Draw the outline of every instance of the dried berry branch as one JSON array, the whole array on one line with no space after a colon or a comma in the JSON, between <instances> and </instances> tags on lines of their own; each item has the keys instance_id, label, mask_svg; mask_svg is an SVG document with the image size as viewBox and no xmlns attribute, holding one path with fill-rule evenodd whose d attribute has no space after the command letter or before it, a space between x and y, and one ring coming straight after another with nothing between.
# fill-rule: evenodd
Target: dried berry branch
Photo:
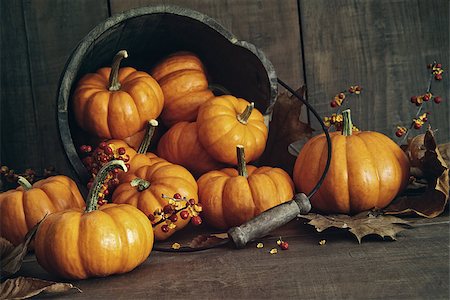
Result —
<instances>
[{"instance_id":1,"label":"dried berry branch","mask_svg":"<svg viewBox=\"0 0 450 300\"><path fill-rule=\"evenodd\" d=\"M161 226L161 230L166 233L172 229L176 228L176 223L178 220L178 215L185 220L191 217L190 221L194 226L198 226L203 222L199 214L202 210L202 207L200 203L196 203L194 199L187 199L186 197L182 197L179 193L175 193L172 197L163 194L161 197L164 199L168 199L168 203L161 209L159 208L155 210L153 214L149 214L148 217L151 222L153 227L155 227L160 224L165 223Z\"/></svg>"},{"instance_id":2,"label":"dried berry branch","mask_svg":"<svg viewBox=\"0 0 450 300\"><path fill-rule=\"evenodd\" d=\"M341 131L343 123L343 116L341 113L342 107L344 103L348 98L349 95L359 95L362 90L361 86L357 85L353 85L355 86L351 86L346 90L342 91L335 95L329 105L333 108L338 108L337 111L330 116L323 117L324 124L329 128L333 125L336 131ZM359 131L359 129L355 126L353 126L353 131Z\"/></svg>"},{"instance_id":3,"label":"dried berry branch","mask_svg":"<svg viewBox=\"0 0 450 300\"><path fill-rule=\"evenodd\" d=\"M42 174L38 174L34 169L28 168L23 172L16 173L15 169L12 169L5 165L0 166L0 191L5 191L14 188L18 187L18 183L19 176L24 177L28 182L33 183L37 181L48 177L58 175L54 167L50 166L44 169Z\"/></svg>"},{"instance_id":4,"label":"dried berry branch","mask_svg":"<svg viewBox=\"0 0 450 300\"><path fill-rule=\"evenodd\" d=\"M431 90L433 81L441 81L443 78L443 73L444 71L441 64L436 62L431 63L433 64L428 64L427 67L430 71L426 92L420 95L415 95L411 97L410 101L417 106L417 111L408 128L404 126L398 125L395 133L397 137L403 137L399 142L399 144L404 144L409 134L412 129L420 129L428 120L429 112L422 112L425 104L431 100L435 103L438 104L442 102L442 97L438 96L434 96Z\"/></svg>"}]
</instances>

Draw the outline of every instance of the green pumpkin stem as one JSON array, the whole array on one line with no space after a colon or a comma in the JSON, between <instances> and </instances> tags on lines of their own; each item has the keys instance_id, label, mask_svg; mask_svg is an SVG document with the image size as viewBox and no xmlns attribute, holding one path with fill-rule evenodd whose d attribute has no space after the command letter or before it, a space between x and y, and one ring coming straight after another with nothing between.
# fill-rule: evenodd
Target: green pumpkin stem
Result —
<instances>
[{"instance_id":1,"label":"green pumpkin stem","mask_svg":"<svg viewBox=\"0 0 450 300\"><path fill-rule=\"evenodd\" d=\"M254 102L251 102L242 113L237 115L237 120L241 123L245 125L246 125L251 114L254 108Z\"/></svg>"},{"instance_id":2,"label":"green pumpkin stem","mask_svg":"<svg viewBox=\"0 0 450 300\"><path fill-rule=\"evenodd\" d=\"M146 179L138 178L134 178L130 183L131 186L136 187L137 187L138 191L141 192L149 188L150 186L150 182L145 180Z\"/></svg>"},{"instance_id":3,"label":"green pumpkin stem","mask_svg":"<svg viewBox=\"0 0 450 300\"><path fill-rule=\"evenodd\" d=\"M347 136L351 136L352 134L353 124L351 118L351 114L350 109L349 109L342 111L343 119L343 124L342 131L342 135Z\"/></svg>"},{"instance_id":4,"label":"green pumpkin stem","mask_svg":"<svg viewBox=\"0 0 450 300\"><path fill-rule=\"evenodd\" d=\"M112 160L104 165L100 170L96 176L87 197L86 208L85 212L87 213L98 209L98 197L102 187L110 171L117 168L121 168L123 171L127 172L127 168L125 164L122 160Z\"/></svg>"},{"instance_id":5,"label":"green pumpkin stem","mask_svg":"<svg viewBox=\"0 0 450 300\"><path fill-rule=\"evenodd\" d=\"M108 86L109 91L116 91L120 90L121 86L120 82L118 80L118 76L120 64L123 58L127 58L128 54L126 50L120 50L115 56L111 67L111 71L109 79L109 88Z\"/></svg>"},{"instance_id":6,"label":"green pumpkin stem","mask_svg":"<svg viewBox=\"0 0 450 300\"><path fill-rule=\"evenodd\" d=\"M20 176L18 176L18 180L17 183L21 186L22 186L25 191L27 191L31 189L32 188L32 184L24 177Z\"/></svg>"},{"instance_id":7,"label":"green pumpkin stem","mask_svg":"<svg viewBox=\"0 0 450 300\"><path fill-rule=\"evenodd\" d=\"M158 125L158 121L154 119L148 121L146 132L144 137L141 143L137 152L140 154L145 154L147 151L150 144L156 128Z\"/></svg>"},{"instance_id":8,"label":"green pumpkin stem","mask_svg":"<svg viewBox=\"0 0 450 300\"><path fill-rule=\"evenodd\" d=\"M237 153L238 169L239 176L243 176L243 177L247 178L248 176L246 165L245 157L244 146L242 145L237 145L236 149Z\"/></svg>"}]
</instances>

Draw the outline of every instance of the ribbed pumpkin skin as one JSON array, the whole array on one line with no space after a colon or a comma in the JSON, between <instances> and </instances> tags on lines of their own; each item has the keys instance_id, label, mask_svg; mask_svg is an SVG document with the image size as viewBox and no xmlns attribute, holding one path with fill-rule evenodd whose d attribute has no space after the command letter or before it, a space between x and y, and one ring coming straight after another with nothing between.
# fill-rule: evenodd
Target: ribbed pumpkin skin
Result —
<instances>
[{"instance_id":1,"label":"ribbed pumpkin skin","mask_svg":"<svg viewBox=\"0 0 450 300\"><path fill-rule=\"evenodd\" d=\"M288 174L283 170L278 168L264 167L257 168L253 166L247 166L248 178L242 176L238 176L238 170L231 168L226 168L219 171L212 171L205 174L197 181L199 189L199 198L203 208L202 216L208 224L219 229L228 229L231 227L241 225L264 211L284 202L289 201L294 196L294 185Z\"/></svg>"},{"instance_id":2,"label":"ribbed pumpkin skin","mask_svg":"<svg viewBox=\"0 0 450 300\"><path fill-rule=\"evenodd\" d=\"M322 185L316 194L310 199L313 208L326 213L337 213L352 214L375 208L385 208L405 186L409 178L409 162L405 154L391 139L380 133L368 131L355 132L350 136L345 136L338 132L331 133L332 145L332 159L329 171ZM293 174L293 178L298 191L307 193L311 191L318 181L325 167L327 155L327 147L325 135L323 134L313 138L304 146L295 163Z\"/></svg>"},{"instance_id":3,"label":"ribbed pumpkin skin","mask_svg":"<svg viewBox=\"0 0 450 300\"><path fill-rule=\"evenodd\" d=\"M161 138L158 144L157 152L159 156L173 163L181 165L188 169L195 177L198 177L209 171L221 169L225 166L212 158L199 142L197 132L197 122L179 122L170 128Z\"/></svg>"},{"instance_id":4,"label":"ribbed pumpkin skin","mask_svg":"<svg viewBox=\"0 0 450 300\"><path fill-rule=\"evenodd\" d=\"M59 276L70 279L84 279L92 277L101 277L129 272L146 260L152 249L154 240L151 223L143 213L130 205L121 205L107 204L94 211L85 214L83 210L68 210L49 215L42 223L35 237L35 253L39 264L48 271Z\"/></svg>"},{"instance_id":5,"label":"ribbed pumpkin skin","mask_svg":"<svg viewBox=\"0 0 450 300\"><path fill-rule=\"evenodd\" d=\"M75 182L66 176L58 175L38 181L34 184L32 189L26 191L21 187L0 194L0 235L15 245L21 244L27 232L37 223L43 219L45 215L70 208L82 208L86 206Z\"/></svg>"},{"instance_id":6,"label":"ribbed pumpkin skin","mask_svg":"<svg viewBox=\"0 0 450 300\"><path fill-rule=\"evenodd\" d=\"M124 179L114 192L112 197L112 201L117 204L123 203L133 205L142 211L145 215L154 214L155 210L164 208L168 203L168 199L162 198L162 194L171 197L176 193L188 199L194 199L197 204L198 200L198 189L196 181L190 173L184 167L165 161L160 161L148 166L144 166L131 173L127 172ZM190 218L183 220L178 213L178 220L176 223L176 228L165 233L161 229L162 223L154 227L154 232L156 240L165 240L175 232L184 228L189 223ZM140 191L129 183L137 177L148 181L150 184L149 188L142 191Z\"/></svg>"},{"instance_id":7,"label":"ribbed pumpkin skin","mask_svg":"<svg viewBox=\"0 0 450 300\"><path fill-rule=\"evenodd\" d=\"M170 127L176 123L182 121L187 121L191 122L196 120L199 106L214 96L212 92L208 87L208 83L203 64L198 57L191 53L187 52L178 52L169 56L157 64L151 72L152 76L157 80L161 87L165 98L165 103L161 118L164 124Z\"/></svg>"},{"instance_id":8,"label":"ribbed pumpkin skin","mask_svg":"<svg viewBox=\"0 0 450 300\"><path fill-rule=\"evenodd\" d=\"M153 153L149 152L142 154L138 153L132 148L128 144L121 140L111 140L107 141L108 146L109 146L115 149L121 148L121 147L125 148L127 154L129 155L130 159L127 163L130 165L128 172L119 171L118 178L120 182L126 181L125 177L127 173L132 173L136 170L143 166L147 165L151 165L156 162L160 161L164 161L164 159L160 158Z\"/></svg>"},{"instance_id":9,"label":"ribbed pumpkin skin","mask_svg":"<svg viewBox=\"0 0 450 300\"><path fill-rule=\"evenodd\" d=\"M142 72L130 67L119 68L118 80L122 86L119 91L109 91L108 88L111 68L101 68L95 73L90 73L81 78L73 95L73 108L77 123L79 126L92 134L101 138L113 139L122 139L131 136L141 130L144 129L149 119L156 119L160 114L163 108L164 102L164 96L161 89L156 81L149 74Z\"/></svg>"},{"instance_id":10,"label":"ribbed pumpkin skin","mask_svg":"<svg viewBox=\"0 0 450 300\"><path fill-rule=\"evenodd\" d=\"M246 162L253 161L260 157L264 150L266 145L268 134L268 129L264 122L264 117L257 109L253 109L246 125L238 121L237 116L243 112L250 103L243 99L228 95L215 97L201 106L199 112L197 119L198 132L199 140L206 151L216 160L229 164L237 165L236 150L236 146L240 144L245 147Z\"/></svg>"}]
</instances>

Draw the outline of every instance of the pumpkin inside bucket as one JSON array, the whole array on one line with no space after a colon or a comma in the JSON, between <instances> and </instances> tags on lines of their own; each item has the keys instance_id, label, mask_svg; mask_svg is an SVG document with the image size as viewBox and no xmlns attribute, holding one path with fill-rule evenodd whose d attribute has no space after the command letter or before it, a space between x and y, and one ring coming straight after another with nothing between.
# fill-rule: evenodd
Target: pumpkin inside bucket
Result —
<instances>
[{"instance_id":1,"label":"pumpkin inside bucket","mask_svg":"<svg viewBox=\"0 0 450 300\"><path fill-rule=\"evenodd\" d=\"M235 96L244 98L255 103L255 107L263 113L275 102L277 95L277 79L273 66L261 51L248 42L240 41L232 34L211 18L198 12L179 7L165 6L158 6L134 9L112 17L95 27L78 45L69 58L61 77L58 94L58 120L61 139L70 162L83 183L87 182L89 176L77 152L81 144L94 144L99 140L80 128L75 122L71 105L71 97L79 79L85 74L96 72L100 67L110 66L114 55L120 50L126 49L130 57L122 61L121 66L129 66L149 73L153 66L164 57L178 51L188 51L196 54L204 64L210 83L223 87Z\"/></svg>"}]
</instances>

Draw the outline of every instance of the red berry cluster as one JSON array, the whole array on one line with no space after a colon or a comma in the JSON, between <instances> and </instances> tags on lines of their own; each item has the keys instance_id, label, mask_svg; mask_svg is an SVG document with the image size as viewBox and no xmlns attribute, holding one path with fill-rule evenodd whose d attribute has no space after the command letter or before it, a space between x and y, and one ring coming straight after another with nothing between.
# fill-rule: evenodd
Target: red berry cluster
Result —
<instances>
[{"instance_id":1,"label":"red berry cluster","mask_svg":"<svg viewBox=\"0 0 450 300\"><path fill-rule=\"evenodd\" d=\"M190 222L194 225L197 226L201 224L202 220L199 214L202 210L202 207L200 203L196 203L195 198L187 199L186 197L182 197L179 193L175 193L172 198L163 194L162 198L168 200L167 204L161 209L161 208L156 209L153 214L149 214L148 217L154 227L162 223L161 230L166 233L172 229L176 228L176 223L179 219L179 217L184 220L190 218Z\"/></svg>"},{"instance_id":2,"label":"red berry cluster","mask_svg":"<svg viewBox=\"0 0 450 300\"><path fill-rule=\"evenodd\" d=\"M5 179L7 181L11 183L16 183L20 175L21 176L28 180L30 183L34 182L36 174L34 170L30 169L26 169L24 173L22 174L16 174L14 169L10 169L6 166L1 166L0 171L1 177Z\"/></svg>"},{"instance_id":3,"label":"red berry cluster","mask_svg":"<svg viewBox=\"0 0 450 300\"><path fill-rule=\"evenodd\" d=\"M343 91L335 95L330 103L330 106L334 108L337 107L342 106L342 105L345 100L347 95L350 94L354 94L358 95L360 94L362 89L359 85L354 85L356 86L350 86L347 91Z\"/></svg>"},{"instance_id":4,"label":"red berry cluster","mask_svg":"<svg viewBox=\"0 0 450 300\"><path fill-rule=\"evenodd\" d=\"M409 128L402 126L397 126L397 129L395 133L396 137L403 137L406 139L410 129L419 129L423 127L424 123L428 121L429 112L421 113L423 106L432 99L437 105L443 101L442 97L438 96L434 96L431 90L433 80L440 81L443 79L443 73L444 71L441 64L435 62L426 66L430 71L430 76L427 91L424 93L419 95L415 95L410 98L411 103L412 103L418 107L418 109L415 117L413 118Z\"/></svg>"},{"instance_id":5,"label":"red berry cluster","mask_svg":"<svg viewBox=\"0 0 450 300\"><path fill-rule=\"evenodd\" d=\"M322 119L324 123L327 128L334 126L336 131L341 131L343 124L343 117L340 111L343 104L348 98L348 96L353 94L358 96L362 90L361 86L357 85L353 85L346 90L340 92L334 96L329 105L333 108L338 108L337 113L334 113L330 116L326 116ZM353 126L353 131L359 131L359 129L355 126Z\"/></svg>"},{"instance_id":6,"label":"red berry cluster","mask_svg":"<svg viewBox=\"0 0 450 300\"><path fill-rule=\"evenodd\" d=\"M110 161L115 160L123 160L126 164L127 169L131 166L126 162L129 162L130 158L126 153L126 149L122 147L117 149L113 144L109 144L103 140L94 151L90 145L82 145L79 149L82 154L87 155L82 160L84 165L90 173L91 177L86 185L89 190L92 186L94 178L102 167L104 165ZM105 181L99 194L99 199L98 204L102 205L108 202L107 199L112 193L119 183L117 176L119 172L119 169L115 169L109 173Z\"/></svg>"},{"instance_id":7,"label":"red berry cluster","mask_svg":"<svg viewBox=\"0 0 450 300\"><path fill-rule=\"evenodd\" d=\"M428 92L422 95L412 96L410 100L412 104L413 102L416 106L420 106L425 102L427 102L432 99L437 104L441 103L442 102L442 98L439 96L432 96L434 95L430 92Z\"/></svg>"},{"instance_id":8,"label":"red berry cluster","mask_svg":"<svg viewBox=\"0 0 450 300\"><path fill-rule=\"evenodd\" d=\"M17 187L17 182L20 176L24 177L28 182L32 183L40 179L46 178L48 177L57 175L54 167L52 166L45 168L42 174L36 174L36 171L30 168L26 169L23 173L16 173L15 169L10 169L8 166L4 165L0 167L0 191L11 189Z\"/></svg>"},{"instance_id":9,"label":"red berry cluster","mask_svg":"<svg viewBox=\"0 0 450 300\"><path fill-rule=\"evenodd\" d=\"M344 115L335 113L328 117L329 116L327 116L323 118L324 123L326 127L331 128L329 127L334 126L337 132L338 131L342 131L343 125L343 116ZM355 131L359 131L359 129L355 126L353 124L352 130Z\"/></svg>"},{"instance_id":10,"label":"red berry cluster","mask_svg":"<svg viewBox=\"0 0 450 300\"><path fill-rule=\"evenodd\" d=\"M442 75L444 70L442 68L442 64L434 62L433 64L428 64L427 67L429 70L430 68L433 76L434 76L435 80L437 80L439 81L443 79Z\"/></svg>"}]
</instances>

